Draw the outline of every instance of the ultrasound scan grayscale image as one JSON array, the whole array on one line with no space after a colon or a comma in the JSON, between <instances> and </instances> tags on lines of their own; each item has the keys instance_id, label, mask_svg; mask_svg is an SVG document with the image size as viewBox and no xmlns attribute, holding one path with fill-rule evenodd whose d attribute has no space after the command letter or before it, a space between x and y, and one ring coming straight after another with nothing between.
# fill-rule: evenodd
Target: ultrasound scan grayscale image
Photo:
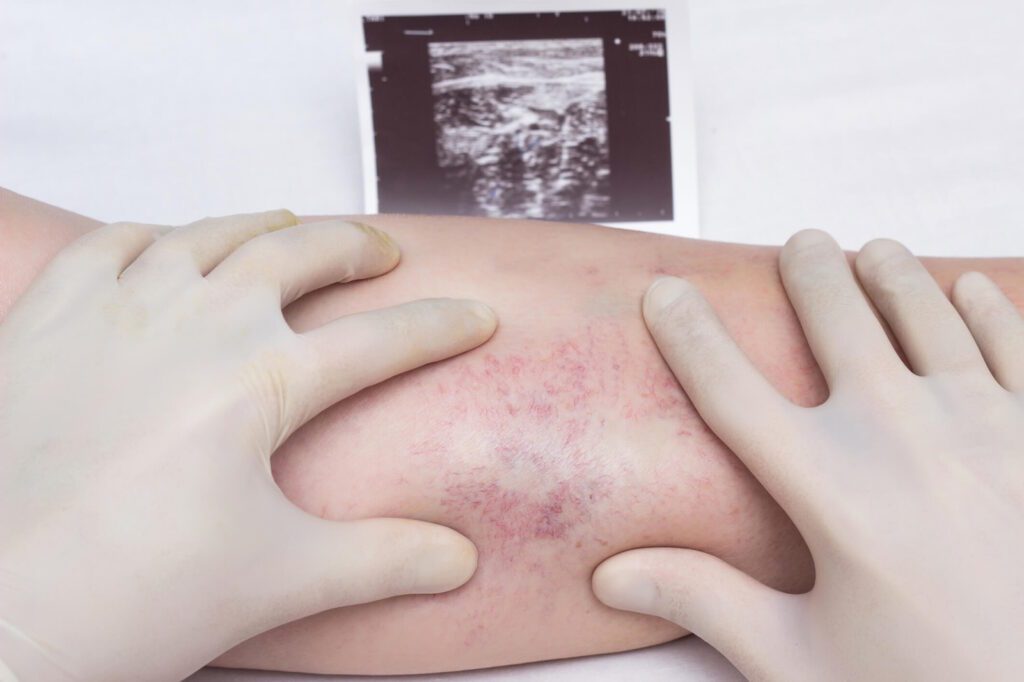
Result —
<instances>
[{"instance_id":1,"label":"ultrasound scan grayscale image","mask_svg":"<svg viewBox=\"0 0 1024 682\"><path fill-rule=\"evenodd\" d=\"M368 69L369 116L362 130L374 153L372 211L610 223L673 221L674 202L665 15L660 9L593 12L546 12L474 15L366 16L363 23Z\"/></svg>"},{"instance_id":2,"label":"ultrasound scan grayscale image","mask_svg":"<svg viewBox=\"0 0 1024 682\"><path fill-rule=\"evenodd\" d=\"M429 63L432 86L436 150L445 185L453 190L457 212L494 217L604 219L609 216L609 159L605 69L602 40L596 39L565 39L438 42L429 44Z\"/></svg>"}]
</instances>

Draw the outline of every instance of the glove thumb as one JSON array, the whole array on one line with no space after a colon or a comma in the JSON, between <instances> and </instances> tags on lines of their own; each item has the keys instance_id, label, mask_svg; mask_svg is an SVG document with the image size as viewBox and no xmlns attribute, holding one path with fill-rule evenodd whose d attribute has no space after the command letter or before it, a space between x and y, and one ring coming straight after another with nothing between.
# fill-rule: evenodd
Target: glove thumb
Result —
<instances>
[{"instance_id":1,"label":"glove thumb","mask_svg":"<svg viewBox=\"0 0 1024 682\"><path fill-rule=\"evenodd\" d=\"M360 604L405 594L429 594L453 590L468 581L475 572L477 561L477 550L472 542L452 529L428 522L393 518L381 518L344 522L307 517L294 532L286 553L275 560L275 573L281 578L272 600L276 603L275 621L285 622L337 607Z\"/></svg>"},{"instance_id":2,"label":"glove thumb","mask_svg":"<svg viewBox=\"0 0 1024 682\"><path fill-rule=\"evenodd\" d=\"M800 640L794 637L799 617L798 597L774 590L712 555L691 549L650 548L627 551L612 557L600 564L593 574L592 587L598 599L613 608L657 616L675 623L704 639L721 653L749 679L784 679L783 671L792 671L799 652L793 649Z\"/></svg>"}]
</instances>

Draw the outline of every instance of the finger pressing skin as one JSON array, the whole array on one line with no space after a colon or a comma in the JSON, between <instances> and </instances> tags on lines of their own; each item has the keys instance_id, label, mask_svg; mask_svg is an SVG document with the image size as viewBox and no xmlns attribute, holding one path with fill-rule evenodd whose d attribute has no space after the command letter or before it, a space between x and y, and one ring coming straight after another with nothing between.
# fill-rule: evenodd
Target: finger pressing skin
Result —
<instances>
[{"instance_id":1,"label":"finger pressing skin","mask_svg":"<svg viewBox=\"0 0 1024 682\"><path fill-rule=\"evenodd\" d=\"M800 443L802 411L777 392L735 343L704 296L692 284L677 278L664 278L655 282L645 295L643 309L645 321L660 351L697 410L709 426L781 503L800 497L799 482L803 478L799 473L802 466Z\"/></svg>"},{"instance_id":2,"label":"finger pressing skin","mask_svg":"<svg viewBox=\"0 0 1024 682\"><path fill-rule=\"evenodd\" d=\"M467 538L447 527L415 520L384 518L345 522L329 521L299 513L305 518L288 525L287 552L282 552L274 572L277 576L266 597L274 601L275 621L270 627L329 609L369 602L404 594L432 594L453 590L467 582L476 570L477 549Z\"/></svg>"},{"instance_id":3,"label":"finger pressing skin","mask_svg":"<svg viewBox=\"0 0 1024 682\"><path fill-rule=\"evenodd\" d=\"M294 371L289 373L286 390L289 400L287 420L294 429L331 405L367 387L409 370L465 352L485 342L494 333L497 322L492 310L480 302L452 299L428 299L344 317L300 335Z\"/></svg>"},{"instance_id":4,"label":"finger pressing skin","mask_svg":"<svg viewBox=\"0 0 1024 682\"><path fill-rule=\"evenodd\" d=\"M888 323L914 371L922 375L953 371L985 371L985 364L977 345L960 316L919 260L900 243L886 239L877 239L866 244L855 259L856 270L861 283L879 311Z\"/></svg>"},{"instance_id":5,"label":"finger pressing skin","mask_svg":"<svg viewBox=\"0 0 1024 682\"><path fill-rule=\"evenodd\" d=\"M592 578L593 590L598 599L613 608L657 616L675 623L701 637L725 656L750 679L789 679L786 671L801 670L799 645L801 638L799 598L772 589L714 556L696 550L669 548L647 548L628 551L612 557L597 567Z\"/></svg>"},{"instance_id":6,"label":"finger pressing skin","mask_svg":"<svg viewBox=\"0 0 1024 682\"><path fill-rule=\"evenodd\" d=\"M805 230L792 236L780 253L780 273L788 296L799 319L809 345L831 390L842 380L874 379L898 371L906 371L860 289L838 244L826 233L815 230Z\"/></svg>"},{"instance_id":7,"label":"finger pressing skin","mask_svg":"<svg viewBox=\"0 0 1024 682\"><path fill-rule=\"evenodd\" d=\"M1006 389L1015 392L1024 391L1024 319L1014 305L993 281L981 273L969 272L957 278L952 291L952 300L978 345L995 379Z\"/></svg>"},{"instance_id":8,"label":"finger pressing skin","mask_svg":"<svg viewBox=\"0 0 1024 682\"><path fill-rule=\"evenodd\" d=\"M157 277L166 279L169 275L180 274L204 275L243 244L262 234L297 225L298 221L295 215L289 211L281 209L259 213L206 218L175 229L150 247L122 275L123 280L128 281L143 277Z\"/></svg>"},{"instance_id":9,"label":"finger pressing skin","mask_svg":"<svg viewBox=\"0 0 1024 682\"><path fill-rule=\"evenodd\" d=\"M386 234L366 225L340 220L332 220L306 224L257 237L247 242L223 260L208 276L209 281L273 287L278 292L282 307L309 292L332 284L378 276L394 268L401 257L398 248Z\"/></svg>"}]
</instances>

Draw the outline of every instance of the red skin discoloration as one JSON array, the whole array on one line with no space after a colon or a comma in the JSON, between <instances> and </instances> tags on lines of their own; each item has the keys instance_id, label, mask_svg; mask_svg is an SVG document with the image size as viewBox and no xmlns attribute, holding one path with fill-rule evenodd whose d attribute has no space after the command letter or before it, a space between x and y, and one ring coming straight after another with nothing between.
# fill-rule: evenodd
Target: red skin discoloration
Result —
<instances>
[{"instance_id":1,"label":"red skin discoloration","mask_svg":"<svg viewBox=\"0 0 1024 682\"><path fill-rule=\"evenodd\" d=\"M564 419L568 423L567 413L583 414L588 419L598 401L602 407L621 403L621 412L627 420L655 417L674 419L689 405L680 387L663 362L645 360L641 365L631 358L633 354L619 325L612 323L587 325L577 338L554 342L549 353L539 358L487 353L477 363L463 363L452 370L453 379L439 379L435 391L439 398L451 397L454 402L470 391L479 400L480 393L493 395L497 400L479 403L477 416L491 417L497 423L506 424L508 417L524 416L533 420Z\"/></svg>"},{"instance_id":2,"label":"red skin discoloration","mask_svg":"<svg viewBox=\"0 0 1024 682\"><path fill-rule=\"evenodd\" d=\"M566 539L576 527L589 521L596 504L606 499L612 486L596 445L604 440L609 408L631 420L664 419L678 424L676 432L690 433L691 424L679 420L686 398L663 362L649 353L638 361L618 324L593 322L573 338L551 341L548 352L534 355L483 353L471 361L461 362L436 375L432 394L442 405L447 425L455 430L470 423L475 432L483 435L481 444L494 454L490 468L451 469L444 476L442 506L460 527L479 527L486 538L487 550L507 554L524 541ZM441 442L419 442L409 451L413 461L428 458L443 460L449 456ZM550 481L547 485L518 487L517 471ZM617 354L609 372L608 347ZM537 433L549 434L542 443L536 440Z\"/></svg>"},{"instance_id":3,"label":"red skin discoloration","mask_svg":"<svg viewBox=\"0 0 1024 682\"><path fill-rule=\"evenodd\" d=\"M418 442L409 450L410 461L448 462L441 480L441 508L455 526L471 532L481 551L481 565L500 557L502 561L515 561L523 543L569 540L580 527L588 527L598 505L607 500L614 486L595 446L604 436L606 406L616 406L626 392L624 388L640 380L650 385L637 403L642 410L663 413L682 399L677 386L658 375L665 367L641 367L624 352L613 372L593 370L607 363L595 356L610 339L617 350L626 345L619 329L612 324L591 325L579 338L552 342L549 353L538 356L486 353L439 373L430 392L447 416L446 427L456 430L470 425L475 433L483 434L481 445L493 453L490 466L462 469L449 463L456 454L437 438ZM536 433L551 434L542 442L536 441ZM535 484L538 475L547 483Z\"/></svg>"},{"instance_id":4,"label":"red skin discoloration","mask_svg":"<svg viewBox=\"0 0 1024 682\"><path fill-rule=\"evenodd\" d=\"M515 489L495 480L485 481L478 480L477 472L453 472L446 477L443 506L455 518L474 525L482 524L488 543L487 549L498 551L507 556L521 543L540 539L559 540L570 536L575 526L590 521L592 506L609 495L609 483L600 477L558 480L546 490Z\"/></svg>"}]
</instances>

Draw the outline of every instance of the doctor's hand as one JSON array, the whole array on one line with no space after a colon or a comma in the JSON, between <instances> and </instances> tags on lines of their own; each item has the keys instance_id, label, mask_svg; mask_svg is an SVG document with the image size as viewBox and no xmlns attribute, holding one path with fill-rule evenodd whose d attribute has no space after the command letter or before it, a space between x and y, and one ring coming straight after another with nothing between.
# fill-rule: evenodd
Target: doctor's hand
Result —
<instances>
[{"instance_id":1,"label":"doctor's hand","mask_svg":"<svg viewBox=\"0 0 1024 682\"><path fill-rule=\"evenodd\" d=\"M409 593L436 593L460 587L476 569L476 550L470 541L448 528L414 520L386 519L334 522L310 516L290 504L272 480L269 458L289 435L328 406L393 375L469 350L491 337L497 321L488 307L468 300L425 300L340 318L307 333L295 334L286 323L281 308L306 293L331 284L381 275L396 266L400 252L385 235L369 227L338 221L297 225L291 212L275 212L205 220L177 229L135 224L110 224L82 238L57 256L0 324L0 660L21 680L166 680L182 678L237 643L280 624L327 609Z\"/></svg>"},{"instance_id":2,"label":"doctor's hand","mask_svg":"<svg viewBox=\"0 0 1024 682\"><path fill-rule=\"evenodd\" d=\"M903 350L911 369L904 365L860 290L839 247L824 233L809 231L794 235L779 256L782 280L831 392L827 402L812 408L798 407L784 399L741 353L698 290L680 279L658 280L645 295L644 316L659 348L703 418L790 515L810 548L817 577L812 591L794 596L773 590L711 555L689 549L653 548L627 551L600 564L593 577L594 592L606 605L670 619L708 641L751 680L1018 680L1024 669L1024 579L1024 320L994 283L977 273L963 274L952 289L952 305L918 260L897 242L881 240L868 244L855 259L857 276Z\"/></svg>"}]
</instances>

